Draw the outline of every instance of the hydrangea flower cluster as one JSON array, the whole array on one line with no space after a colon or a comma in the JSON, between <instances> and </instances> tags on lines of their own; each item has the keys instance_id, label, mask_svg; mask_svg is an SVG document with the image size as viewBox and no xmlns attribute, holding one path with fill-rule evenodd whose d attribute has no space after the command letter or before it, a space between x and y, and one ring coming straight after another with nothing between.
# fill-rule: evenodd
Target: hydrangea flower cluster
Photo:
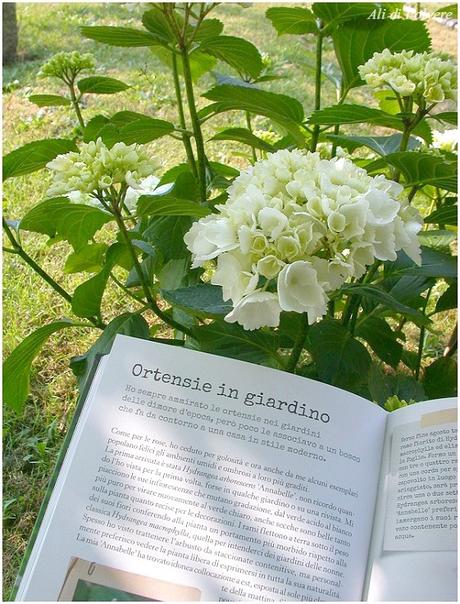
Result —
<instances>
[{"instance_id":1,"label":"hydrangea flower cluster","mask_svg":"<svg viewBox=\"0 0 460 604\"><path fill-rule=\"evenodd\" d=\"M419 106L424 102L435 103L449 99L456 100L457 80L457 69L453 62L445 55L429 52L417 53L405 50L398 53L393 53L388 49L384 49L381 53L374 53L372 58L358 68L361 77L371 86L375 88L391 88L395 92L403 97L413 96Z\"/></svg>"},{"instance_id":2,"label":"hydrangea flower cluster","mask_svg":"<svg viewBox=\"0 0 460 604\"><path fill-rule=\"evenodd\" d=\"M61 52L56 54L42 66L38 74L40 78L55 77L60 79L68 84L73 82L78 74L83 71L93 70L96 64L93 55L89 53L82 54L77 51L71 52Z\"/></svg>"},{"instance_id":3,"label":"hydrangea flower cluster","mask_svg":"<svg viewBox=\"0 0 460 604\"><path fill-rule=\"evenodd\" d=\"M403 249L415 262L420 263L420 250L417 235L423 223L417 211L399 198L402 186L381 176L372 177L345 158L321 159L319 153L281 150L260 161L239 176L230 187L228 202L217 207L218 213L203 218L193 224L184 239L193 259L193 267L208 266L211 259L215 262L211 283L222 287L224 300L232 300L234 308L224 319L229 322L236 322L249 330L267 326L277 327L282 310L307 314L310 325L326 313L329 294L340 287L351 276L359 278L375 260L396 260L396 251Z\"/></svg>"},{"instance_id":4,"label":"hydrangea flower cluster","mask_svg":"<svg viewBox=\"0 0 460 604\"><path fill-rule=\"evenodd\" d=\"M134 189L140 188L142 181L159 167L158 163L154 160L138 144L127 145L121 142L117 143L110 149L99 138L96 142L82 143L79 152L71 152L60 155L46 165L53 173L53 182L48 191L48 196L63 195L71 192L78 191L85 194L101 191L118 184L125 184Z\"/></svg>"}]
</instances>

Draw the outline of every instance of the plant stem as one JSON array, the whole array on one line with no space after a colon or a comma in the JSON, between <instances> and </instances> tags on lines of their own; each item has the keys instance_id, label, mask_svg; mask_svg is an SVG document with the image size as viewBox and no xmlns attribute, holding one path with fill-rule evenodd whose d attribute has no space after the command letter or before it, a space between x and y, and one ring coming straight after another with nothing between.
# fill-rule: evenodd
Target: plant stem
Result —
<instances>
[{"instance_id":1,"label":"plant stem","mask_svg":"<svg viewBox=\"0 0 460 604\"><path fill-rule=\"evenodd\" d=\"M16 240L12 232L5 219L3 217L2 221L3 227L8 238L14 249L7 250L18 255L49 285L64 299L70 304L72 303L72 296L53 279L45 270L41 268ZM100 320L92 317L87 318L93 325L102 329L105 327L104 323Z\"/></svg>"},{"instance_id":2,"label":"plant stem","mask_svg":"<svg viewBox=\"0 0 460 604\"><path fill-rule=\"evenodd\" d=\"M319 110L321 106L321 92L322 70L321 71L322 63L322 53L323 33L321 29L323 23L320 23L316 44L315 80L315 97L314 110ZM320 124L314 125L310 149L313 153L315 151L318 143L320 130Z\"/></svg>"},{"instance_id":3,"label":"plant stem","mask_svg":"<svg viewBox=\"0 0 460 604\"><path fill-rule=\"evenodd\" d=\"M178 73L177 56L173 50L172 55L173 77L180 124L183 131L181 134L182 139L190 167L194 176L197 176L197 171L195 159L189 136L186 131L187 127L185 117Z\"/></svg>"},{"instance_id":4,"label":"plant stem","mask_svg":"<svg viewBox=\"0 0 460 604\"><path fill-rule=\"evenodd\" d=\"M302 351L309 327L308 320L308 316L306 312L302 316L302 324L298 338L293 348L288 362L286 368L287 371L294 373Z\"/></svg>"},{"instance_id":5,"label":"plant stem","mask_svg":"<svg viewBox=\"0 0 460 604\"><path fill-rule=\"evenodd\" d=\"M252 127L250 114L247 110L245 113L247 127L250 132L252 133ZM252 145L251 147L252 151L252 155L254 163L257 161L257 157L255 148Z\"/></svg>"},{"instance_id":6,"label":"plant stem","mask_svg":"<svg viewBox=\"0 0 460 604\"><path fill-rule=\"evenodd\" d=\"M74 84L72 81L70 84L69 82L69 88L71 99L72 104L74 108L79 122L82 129L86 128L85 127L85 124L82 116L78 101L76 97L75 91Z\"/></svg>"},{"instance_id":7,"label":"plant stem","mask_svg":"<svg viewBox=\"0 0 460 604\"><path fill-rule=\"evenodd\" d=\"M188 54L188 49L183 45L181 45L181 53L186 91L189 111L192 123L195 140L198 164L198 173L200 189L201 203L206 202L207 195L206 182L206 158L204 144L199 117L197 112L194 94L192 77L191 72Z\"/></svg>"},{"instance_id":8,"label":"plant stem","mask_svg":"<svg viewBox=\"0 0 460 604\"><path fill-rule=\"evenodd\" d=\"M152 311L165 323L177 330L190 336L192 335L191 331L186 327L178 323L161 310L150 291L149 285L146 280L130 238L119 209L114 207L114 215L119 229L131 256L135 270L138 276L146 299Z\"/></svg>"},{"instance_id":9,"label":"plant stem","mask_svg":"<svg viewBox=\"0 0 460 604\"><path fill-rule=\"evenodd\" d=\"M417 357L415 371L415 377L418 381L419 378L423 353L425 334L425 327L423 324L420 328L420 333L419 340ZM431 287L428 291L426 296L425 303L423 308L423 312L425 313L431 293L433 288Z\"/></svg>"}]
</instances>

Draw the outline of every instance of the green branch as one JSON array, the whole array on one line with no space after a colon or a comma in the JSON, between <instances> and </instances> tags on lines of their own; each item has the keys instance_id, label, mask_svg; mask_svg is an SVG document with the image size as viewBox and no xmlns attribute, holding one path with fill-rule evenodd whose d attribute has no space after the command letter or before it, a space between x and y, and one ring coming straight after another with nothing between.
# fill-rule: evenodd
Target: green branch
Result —
<instances>
[{"instance_id":1,"label":"green branch","mask_svg":"<svg viewBox=\"0 0 460 604\"><path fill-rule=\"evenodd\" d=\"M308 320L308 316L306 312L302 316L302 325L296 342L293 348L288 362L286 368L287 371L294 373L305 343L309 327Z\"/></svg>"}]
</instances>

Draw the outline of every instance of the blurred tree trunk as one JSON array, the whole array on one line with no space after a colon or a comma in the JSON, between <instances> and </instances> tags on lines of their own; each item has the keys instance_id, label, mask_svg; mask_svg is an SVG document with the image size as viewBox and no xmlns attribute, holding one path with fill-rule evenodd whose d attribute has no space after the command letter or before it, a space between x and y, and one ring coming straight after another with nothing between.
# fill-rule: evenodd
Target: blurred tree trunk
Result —
<instances>
[{"instance_id":1,"label":"blurred tree trunk","mask_svg":"<svg viewBox=\"0 0 460 604\"><path fill-rule=\"evenodd\" d=\"M18 30L16 12L16 3L7 2L2 4L3 28L3 65L12 63L16 60L17 56Z\"/></svg>"}]
</instances>

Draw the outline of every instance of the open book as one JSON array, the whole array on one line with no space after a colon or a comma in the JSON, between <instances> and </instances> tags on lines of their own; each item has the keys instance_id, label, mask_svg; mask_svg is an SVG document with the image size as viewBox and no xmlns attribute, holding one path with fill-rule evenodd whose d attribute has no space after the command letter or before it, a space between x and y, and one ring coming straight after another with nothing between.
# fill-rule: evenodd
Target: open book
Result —
<instances>
[{"instance_id":1,"label":"open book","mask_svg":"<svg viewBox=\"0 0 460 604\"><path fill-rule=\"evenodd\" d=\"M267 601L402 600L456 600L457 458L456 402L450 398L408 406L390 414L371 402L331 386L272 369L176 347L118 335L109 355L101 359L81 411L20 579L16 600L114 601L245 600Z\"/></svg>"}]
</instances>

